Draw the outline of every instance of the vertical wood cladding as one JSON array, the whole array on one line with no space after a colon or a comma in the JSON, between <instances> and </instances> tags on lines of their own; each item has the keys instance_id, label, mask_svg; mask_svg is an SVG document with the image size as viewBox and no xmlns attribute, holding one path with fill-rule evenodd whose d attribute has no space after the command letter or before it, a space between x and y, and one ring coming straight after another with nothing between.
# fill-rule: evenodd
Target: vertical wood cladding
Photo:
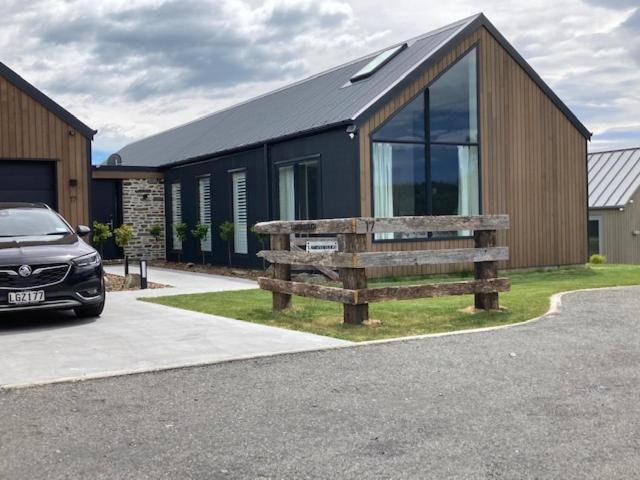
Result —
<instances>
[{"instance_id":1,"label":"vertical wood cladding","mask_svg":"<svg viewBox=\"0 0 640 480\"><path fill-rule=\"evenodd\" d=\"M549 98L486 29L480 28L458 44L454 49L371 117L359 130L360 152L360 198L362 215L372 215L370 134L373 130L427 86L444 70L476 44L479 49L479 87L482 214L510 214L511 230L499 233L498 244L510 246L510 261L500 263L502 268L519 268L579 264L587 260L587 197L586 140ZM370 249L381 251L472 247L472 240L409 241L393 243L375 243L369 238ZM453 270L450 265L437 266L385 268L371 271L371 275L391 275L437 273ZM472 265L457 265L456 270L470 270Z\"/></svg>"},{"instance_id":2,"label":"vertical wood cladding","mask_svg":"<svg viewBox=\"0 0 640 480\"><path fill-rule=\"evenodd\" d=\"M88 176L89 162L87 155L90 140L25 93L0 76L0 162L4 160L55 160L57 189L58 211L74 226L89 223L89 185Z\"/></svg>"}]
</instances>

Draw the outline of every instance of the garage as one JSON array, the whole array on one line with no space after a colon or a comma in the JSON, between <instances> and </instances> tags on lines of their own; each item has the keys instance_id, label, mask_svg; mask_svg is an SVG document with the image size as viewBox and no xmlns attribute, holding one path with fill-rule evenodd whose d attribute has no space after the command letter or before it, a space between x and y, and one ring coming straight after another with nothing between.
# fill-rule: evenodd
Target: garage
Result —
<instances>
[{"instance_id":1,"label":"garage","mask_svg":"<svg viewBox=\"0 0 640 480\"><path fill-rule=\"evenodd\" d=\"M21 202L44 203L56 209L56 187L55 162L49 161L10 161L0 160L0 202Z\"/></svg>"}]
</instances>

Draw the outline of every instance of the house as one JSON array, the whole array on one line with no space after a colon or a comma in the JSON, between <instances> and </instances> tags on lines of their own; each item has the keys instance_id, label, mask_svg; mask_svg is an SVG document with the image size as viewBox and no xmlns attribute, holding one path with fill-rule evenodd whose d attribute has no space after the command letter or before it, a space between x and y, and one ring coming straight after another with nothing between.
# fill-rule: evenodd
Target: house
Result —
<instances>
[{"instance_id":1,"label":"house","mask_svg":"<svg viewBox=\"0 0 640 480\"><path fill-rule=\"evenodd\" d=\"M302 219L364 216L510 214L512 229L499 235L499 242L510 247L510 260L501 266L513 268L583 264L587 257L587 144L590 132L481 13L350 62L262 96L125 146L95 171L126 176L127 170L141 176L141 169L163 174L166 224L166 257L198 262L201 248L193 237L181 242L173 228L178 223L211 225L214 231L201 245L208 263L225 264L227 247L217 234L220 223L234 221L233 264L243 266L259 265L255 255L262 247L249 228L255 223L270 219ZM371 251L458 248L472 246L471 232L456 234L379 235L368 240ZM450 266L377 269L372 275L432 273ZM123 203L142 203L141 195L135 200L124 198Z\"/></svg>"},{"instance_id":2,"label":"house","mask_svg":"<svg viewBox=\"0 0 640 480\"><path fill-rule=\"evenodd\" d=\"M58 210L73 226L90 224L91 142L96 132L5 65L0 62L0 202L14 201L40 203L45 203Z\"/></svg>"},{"instance_id":3,"label":"house","mask_svg":"<svg viewBox=\"0 0 640 480\"><path fill-rule=\"evenodd\" d=\"M610 263L640 264L640 147L588 154L589 203L589 222L588 227L589 255L597 253L604 255Z\"/></svg>"}]
</instances>

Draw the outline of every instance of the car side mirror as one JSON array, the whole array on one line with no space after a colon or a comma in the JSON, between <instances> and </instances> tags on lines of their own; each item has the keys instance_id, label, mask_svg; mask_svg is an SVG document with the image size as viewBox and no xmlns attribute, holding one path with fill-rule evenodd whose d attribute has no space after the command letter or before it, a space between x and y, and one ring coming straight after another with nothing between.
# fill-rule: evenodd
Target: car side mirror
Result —
<instances>
[{"instance_id":1,"label":"car side mirror","mask_svg":"<svg viewBox=\"0 0 640 480\"><path fill-rule=\"evenodd\" d=\"M87 235L91 233L91 229L88 227L83 225L79 225L76 230L77 235L81 237L87 236Z\"/></svg>"}]
</instances>

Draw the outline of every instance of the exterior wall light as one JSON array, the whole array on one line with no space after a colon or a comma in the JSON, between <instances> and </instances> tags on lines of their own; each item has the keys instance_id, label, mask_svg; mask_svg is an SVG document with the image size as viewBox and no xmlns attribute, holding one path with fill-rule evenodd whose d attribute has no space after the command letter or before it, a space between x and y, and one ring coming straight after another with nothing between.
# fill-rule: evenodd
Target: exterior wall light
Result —
<instances>
[{"instance_id":1,"label":"exterior wall light","mask_svg":"<svg viewBox=\"0 0 640 480\"><path fill-rule=\"evenodd\" d=\"M349 136L350 139L354 139L357 132L357 127L354 125L349 125L346 130L346 132Z\"/></svg>"}]
</instances>

